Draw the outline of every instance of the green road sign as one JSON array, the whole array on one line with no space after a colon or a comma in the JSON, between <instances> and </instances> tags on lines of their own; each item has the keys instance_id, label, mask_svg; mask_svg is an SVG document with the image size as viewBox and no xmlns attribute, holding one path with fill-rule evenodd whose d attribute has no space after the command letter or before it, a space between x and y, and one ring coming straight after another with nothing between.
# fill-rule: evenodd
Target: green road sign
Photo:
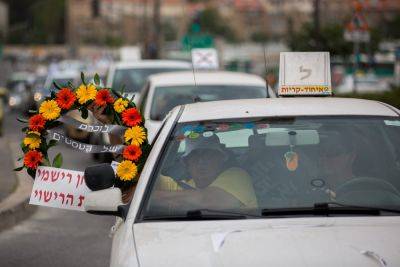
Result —
<instances>
[{"instance_id":1,"label":"green road sign","mask_svg":"<svg viewBox=\"0 0 400 267\"><path fill-rule=\"evenodd\" d=\"M183 50L185 51L189 51L194 48L210 48L214 47L214 38L211 36L207 34L200 34L190 35L188 34L183 37L181 43L182 41Z\"/></svg>"}]
</instances>

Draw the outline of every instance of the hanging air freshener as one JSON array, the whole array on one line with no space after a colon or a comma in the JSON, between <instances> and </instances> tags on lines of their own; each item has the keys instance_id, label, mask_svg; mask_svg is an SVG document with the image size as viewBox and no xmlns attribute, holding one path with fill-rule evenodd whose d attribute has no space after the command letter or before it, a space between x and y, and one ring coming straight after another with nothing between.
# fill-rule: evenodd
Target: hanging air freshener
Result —
<instances>
[{"instance_id":1,"label":"hanging air freshener","mask_svg":"<svg viewBox=\"0 0 400 267\"><path fill-rule=\"evenodd\" d=\"M298 167L298 160L299 158L297 153L292 151L289 151L285 153L284 156L286 162L286 166L289 171L295 171Z\"/></svg>"},{"instance_id":2,"label":"hanging air freshener","mask_svg":"<svg viewBox=\"0 0 400 267\"><path fill-rule=\"evenodd\" d=\"M289 139L289 143L290 151L286 152L284 155L285 160L286 162L286 166L289 171L295 171L298 167L299 157L297 153L293 151L293 149L296 144L296 134L298 134L294 131L290 131L289 133L288 131Z\"/></svg>"}]
</instances>

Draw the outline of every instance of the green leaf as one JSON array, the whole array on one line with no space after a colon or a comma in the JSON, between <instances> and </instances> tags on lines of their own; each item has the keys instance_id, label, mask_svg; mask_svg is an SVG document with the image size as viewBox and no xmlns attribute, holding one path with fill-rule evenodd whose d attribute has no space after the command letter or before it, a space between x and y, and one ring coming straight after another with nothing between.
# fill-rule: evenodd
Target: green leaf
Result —
<instances>
[{"instance_id":1,"label":"green leaf","mask_svg":"<svg viewBox=\"0 0 400 267\"><path fill-rule=\"evenodd\" d=\"M52 166L58 168L60 168L61 167L63 162L63 158L61 153L58 153L53 160L53 162Z\"/></svg>"},{"instance_id":2,"label":"green leaf","mask_svg":"<svg viewBox=\"0 0 400 267\"><path fill-rule=\"evenodd\" d=\"M125 89L125 85L122 85L121 90L120 88L121 95L124 95Z\"/></svg>"},{"instance_id":3,"label":"green leaf","mask_svg":"<svg viewBox=\"0 0 400 267\"><path fill-rule=\"evenodd\" d=\"M29 128L30 127L25 127L21 128L22 133L23 132L26 132Z\"/></svg>"},{"instance_id":4,"label":"green leaf","mask_svg":"<svg viewBox=\"0 0 400 267\"><path fill-rule=\"evenodd\" d=\"M81 111L81 115L83 119L87 119L88 117L88 112L87 108L83 107L79 110Z\"/></svg>"},{"instance_id":5,"label":"green leaf","mask_svg":"<svg viewBox=\"0 0 400 267\"><path fill-rule=\"evenodd\" d=\"M26 137L33 138L40 138L40 135L38 135L34 133L30 133L26 135Z\"/></svg>"},{"instance_id":6,"label":"green leaf","mask_svg":"<svg viewBox=\"0 0 400 267\"><path fill-rule=\"evenodd\" d=\"M35 169L31 169L29 168L28 167L27 172L33 179L35 179L36 171Z\"/></svg>"},{"instance_id":7,"label":"green leaf","mask_svg":"<svg viewBox=\"0 0 400 267\"><path fill-rule=\"evenodd\" d=\"M28 120L23 118L18 117L16 118L17 120L18 121L22 123L28 123Z\"/></svg>"},{"instance_id":8,"label":"green leaf","mask_svg":"<svg viewBox=\"0 0 400 267\"><path fill-rule=\"evenodd\" d=\"M51 166L50 161L46 158L45 157L42 161L43 165L46 166Z\"/></svg>"},{"instance_id":9,"label":"green leaf","mask_svg":"<svg viewBox=\"0 0 400 267\"><path fill-rule=\"evenodd\" d=\"M119 125L123 125L120 119L118 114L116 113L115 112L115 117L114 115L116 122L117 120L117 124Z\"/></svg>"},{"instance_id":10,"label":"green leaf","mask_svg":"<svg viewBox=\"0 0 400 267\"><path fill-rule=\"evenodd\" d=\"M98 74L96 73L94 77L94 83L99 86L100 84L100 78Z\"/></svg>"},{"instance_id":11,"label":"green leaf","mask_svg":"<svg viewBox=\"0 0 400 267\"><path fill-rule=\"evenodd\" d=\"M23 142L21 142L20 146L23 152L26 153L29 151L28 147L25 146Z\"/></svg>"},{"instance_id":12,"label":"green leaf","mask_svg":"<svg viewBox=\"0 0 400 267\"><path fill-rule=\"evenodd\" d=\"M50 140L48 144L48 148L52 147L56 145L57 145L57 143L58 141L53 139L51 140Z\"/></svg>"},{"instance_id":13,"label":"green leaf","mask_svg":"<svg viewBox=\"0 0 400 267\"><path fill-rule=\"evenodd\" d=\"M19 161L23 159L23 157L20 157L16 160Z\"/></svg>"},{"instance_id":14,"label":"green leaf","mask_svg":"<svg viewBox=\"0 0 400 267\"><path fill-rule=\"evenodd\" d=\"M71 81L68 81L68 86L71 90L72 88L73 90L74 86Z\"/></svg>"},{"instance_id":15,"label":"green leaf","mask_svg":"<svg viewBox=\"0 0 400 267\"><path fill-rule=\"evenodd\" d=\"M53 91L52 90L50 95L52 99L56 98L56 93Z\"/></svg>"},{"instance_id":16,"label":"green leaf","mask_svg":"<svg viewBox=\"0 0 400 267\"><path fill-rule=\"evenodd\" d=\"M57 82L53 81L53 84L56 89L59 90L62 88Z\"/></svg>"},{"instance_id":17,"label":"green leaf","mask_svg":"<svg viewBox=\"0 0 400 267\"><path fill-rule=\"evenodd\" d=\"M111 89L112 93L118 97L121 98L123 98L123 96L118 92L113 89Z\"/></svg>"},{"instance_id":18,"label":"green leaf","mask_svg":"<svg viewBox=\"0 0 400 267\"><path fill-rule=\"evenodd\" d=\"M15 168L14 167L13 171L20 171L25 167L23 166Z\"/></svg>"},{"instance_id":19,"label":"green leaf","mask_svg":"<svg viewBox=\"0 0 400 267\"><path fill-rule=\"evenodd\" d=\"M84 73L82 71L81 73L81 79L83 84L86 85Z\"/></svg>"}]
</instances>

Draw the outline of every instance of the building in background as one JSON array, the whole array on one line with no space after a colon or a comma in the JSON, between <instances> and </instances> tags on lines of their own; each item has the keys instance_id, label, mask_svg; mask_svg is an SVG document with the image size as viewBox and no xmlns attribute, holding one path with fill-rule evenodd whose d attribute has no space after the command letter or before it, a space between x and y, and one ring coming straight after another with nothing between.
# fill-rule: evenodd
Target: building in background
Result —
<instances>
[{"instance_id":1,"label":"building in background","mask_svg":"<svg viewBox=\"0 0 400 267\"><path fill-rule=\"evenodd\" d=\"M70 45L87 43L124 45L142 43L148 38L154 30L152 26L154 15L154 0L66 0L66 23L67 41ZM184 4L185 0L160 0L161 4L161 21L162 25L167 25L177 32L182 32L186 14Z\"/></svg>"}]
</instances>

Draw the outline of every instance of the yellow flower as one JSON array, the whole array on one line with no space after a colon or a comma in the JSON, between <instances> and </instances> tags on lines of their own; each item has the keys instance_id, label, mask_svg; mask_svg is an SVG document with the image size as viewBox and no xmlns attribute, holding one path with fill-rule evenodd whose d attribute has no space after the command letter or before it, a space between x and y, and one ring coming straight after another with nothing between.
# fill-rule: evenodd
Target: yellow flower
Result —
<instances>
[{"instance_id":1,"label":"yellow flower","mask_svg":"<svg viewBox=\"0 0 400 267\"><path fill-rule=\"evenodd\" d=\"M117 174L119 178L123 181L131 181L137 174L137 166L132 162L127 160L123 160L117 167Z\"/></svg>"},{"instance_id":2,"label":"yellow flower","mask_svg":"<svg viewBox=\"0 0 400 267\"><path fill-rule=\"evenodd\" d=\"M114 110L119 113L123 112L126 108L128 105L128 101L121 98L117 99L114 103Z\"/></svg>"},{"instance_id":3,"label":"yellow flower","mask_svg":"<svg viewBox=\"0 0 400 267\"><path fill-rule=\"evenodd\" d=\"M27 133L30 134L34 134L37 136L30 136L25 137L23 141L24 145L29 147L29 149L35 149L39 148L41 143L40 134L39 132L31 131Z\"/></svg>"},{"instance_id":4,"label":"yellow flower","mask_svg":"<svg viewBox=\"0 0 400 267\"><path fill-rule=\"evenodd\" d=\"M80 104L84 104L90 100L94 100L96 97L97 91L95 85L91 84L90 84L86 86L83 84L82 83L76 91L76 94L79 102Z\"/></svg>"},{"instance_id":5,"label":"yellow flower","mask_svg":"<svg viewBox=\"0 0 400 267\"><path fill-rule=\"evenodd\" d=\"M39 113L47 120L52 120L58 118L60 115L61 110L56 101L54 100L47 100L42 103L39 109Z\"/></svg>"},{"instance_id":6,"label":"yellow flower","mask_svg":"<svg viewBox=\"0 0 400 267\"><path fill-rule=\"evenodd\" d=\"M143 127L138 126L134 126L126 130L124 136L126 144L127 143L133 145L139 146L143 143L146 138L146 133Z\"/></svg>"}]
</instances>

